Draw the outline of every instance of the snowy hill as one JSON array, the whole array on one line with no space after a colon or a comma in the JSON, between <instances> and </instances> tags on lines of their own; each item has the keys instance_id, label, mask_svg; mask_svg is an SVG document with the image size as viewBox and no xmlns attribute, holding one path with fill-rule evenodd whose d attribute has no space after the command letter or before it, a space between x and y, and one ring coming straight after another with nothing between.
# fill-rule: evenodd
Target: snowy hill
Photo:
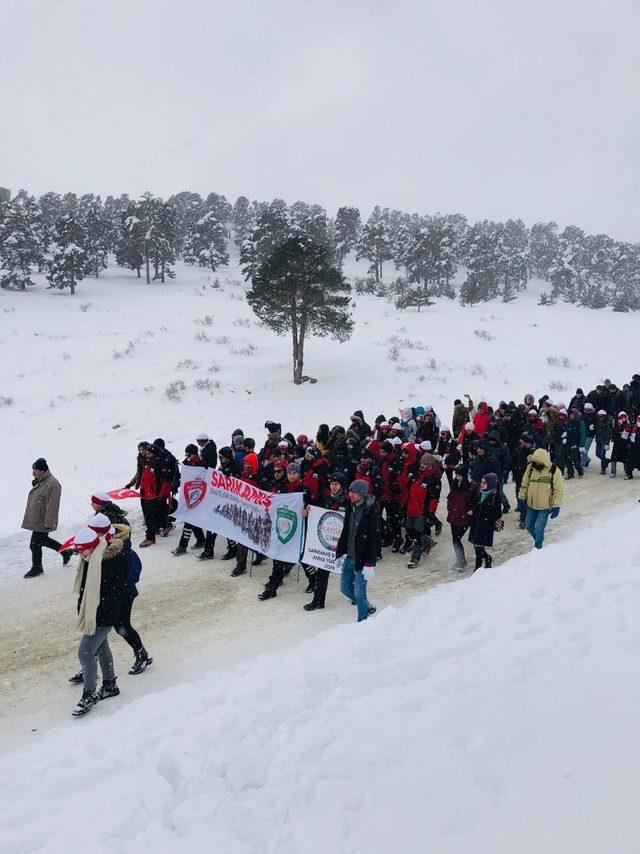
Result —
<instances>
[{"instance_id":1,"label":"snowy hill","mask_svg":"<svg viewBox=\"0 0 640 854\"><path fill-rule=\"evenodd\" d=\"M636 348L637 317L564 305L538 307L536 299L543 284L534 281L514 304L490 303L466 308L444 299L425 310L399 312L389 302L372 296L354 295L356 330L351 340L343 344L312 338L307 344L305 371L319 382L296 387L291 382L291 343L259 324L244 300L244 284L236 263L216 275L178 264L178 278L163 285L146 285L132 273L111 266L98 280L84 279L75 297L46 290L44 277L39 277L36 289L26 293L0 291L0 357L4 367L0 396L3 431L3 474L12 487L0 495L0 544L26 536L18 532L33 459L44 455L63 484L60 533L71 532L85 519L89 492L121 485L133 475L137 441L163 436L177 456L202 428L223 444L238 425L261 443L266 418L278 419L286 429L314 434L319 422L346 423L353 410L362 408L371 420L381 412L392 416L401 404L431 403L447 423L453 399L468 391L475 400L521 399L526 390L567 402L578 384L591 386L606 375L623 383L637 367L631 357ZM367 265L349 260L345 271L351 276L363 274Z\"/></svg>"},{"instance_id":2,"label":"snowy hill","mask_svg":"<svg viewBox=\"0 0 640 854\"><path fill-rule=\"evenodd\" d=\"M341 626L281 652L265 654L236 667L138 700L118 711L69 724L0 759L2 851L12 852L79 850L186 852L437 852L441 854L576 852L583 854L637 851L640 834L636 717L640 694L637 681L640 546L634 533L638 511L635 502L621 513L604 515L606 538L599 527L587 527L569 539L452 585L444 585L398 609L388 608L366 624Z\"/></svg>"}]
</instances>

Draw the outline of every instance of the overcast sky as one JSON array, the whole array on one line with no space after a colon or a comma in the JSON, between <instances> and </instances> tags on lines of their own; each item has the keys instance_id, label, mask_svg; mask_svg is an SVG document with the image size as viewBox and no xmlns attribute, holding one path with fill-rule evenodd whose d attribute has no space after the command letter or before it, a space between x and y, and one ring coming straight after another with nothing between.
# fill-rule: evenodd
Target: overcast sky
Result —
<instances>
[{"instance_id":1,"label":"overcast sky","mask_svg":"<svg viewBox=\"0 0 640 854\"><path fill-rule=\"evenodd\" d=\"M623 239L640 240L640 1L629 0L280 0L0 0L0 184L16 189L138 194L148 189L164 196L183 189L254 198L317 201L333 212L338 205L352 202L367 212L375 203L421 213L462 211L471 219L518 217L570 222Z\"/></svg>"}]
</instances>

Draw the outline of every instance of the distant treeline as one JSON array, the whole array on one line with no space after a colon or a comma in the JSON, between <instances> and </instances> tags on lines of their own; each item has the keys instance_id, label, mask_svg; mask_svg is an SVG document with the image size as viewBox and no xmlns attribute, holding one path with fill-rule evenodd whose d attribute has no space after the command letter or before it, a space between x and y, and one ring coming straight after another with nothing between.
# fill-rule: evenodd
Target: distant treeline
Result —
<instances>
[{"instance_id":1,"label":"distant treeline","mask_svg":"<svg viewBox=\"0 0 640 854\"><path fill-rule=\"evenodd\" d=\"M356 290L393 298L399 307L429 305L433 296L456 297L465 305L499 298L508 302L527 286L528 279L533 276L549 281L549 291L541 296L541 304L551 304L559 300L593 308L613 307L617 312L640 309L640 245L618 241L604 234L590 235L572 224L561 231L555 222L537 223L528 229L522 220L468 222L463 214L418 215L376 206L364 223L357 207L343 206L331 218L321 206L298 201L290 206L278 198L270 202L252 201L242 195L232 204L223 195L180 192L165 200L147 193L135 201L125 194L121 197L48 193L37 198L22 190L14 194L0 187L0 288L23 290L32 284L32 270L45 272L51 287L72 289L87 275L98 277L111 257L149 283L175 276L174 266L177 259L215 271L229 263L228 243L232 238L239 250L242 268L247 278L290 236L304 235L326 250L333 264L340 267L350 251L369 262L368 277L356 281ZM391 263L399 273L391 283L382 281L383 264ZM452 283L460 267L466 273L457 291Z\"/></svg>"}]
</instances>

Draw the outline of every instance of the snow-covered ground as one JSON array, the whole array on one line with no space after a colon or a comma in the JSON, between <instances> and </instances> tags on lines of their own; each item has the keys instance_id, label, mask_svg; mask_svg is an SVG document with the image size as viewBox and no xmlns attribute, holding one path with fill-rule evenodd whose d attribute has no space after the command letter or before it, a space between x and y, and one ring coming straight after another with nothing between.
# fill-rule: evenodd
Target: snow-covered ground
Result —
<instances>
[{"instance_id":1,"label":"snow-covered ground","mask_svg":"<svg viewBox=\"0 0 640 854\"><path fill-rule=\"evenodd\" d=\"M636 752L640 643L640 545L636 502L619 512L610 511L569 538L454 584L437 587L400 608L388 607L367 623L338 626L290 648L253 657L234 667L140 699L106 716L96 710L89 718L46 733L40 740L0 758L0 836L3 852L109 851L206 852L437 852L441 854L509 854L638 852L640 839L640 763Z\"/></svg>"},{"instance_id":2,"label":"snow-covered ground","mask_svg":"<svg viewBox=\"0 0 640 854\"><path fill-rule=\"evenodd\" d=\"M356 327L352 340L343 344L314 338L308 341L305 371L319 382L296 387L291 382L291 342L260 325L244 300L244 283L236 263L216 274L179 264L176 280L150 285L113 265L97 279L84 279L75 297L46 289L44 277L38 277L37 287L25 293L0 291L0 357L3 367L0 385L1 451L5 489L0 491L0 547L16 538L25 544L27 536L19 531L33 459L43 455L63 485L60 534L72 533L85 519L90 491L121 486L134 472L137 441L163 436L177 457L200 429L209 431L220 445L228 442L233 429L240 426L261 444L265 419L281 420L284 430L314 434L320 422L348 424L348 415L360 408L371 421L381 412L390 417L401 404L431 403L447 423L454 398L468 391L475 400L520 399L528 391L567 402L578 385L590 387L607 375L622 384L636 369L637 317L608 311L596 312L567 305L540 307L536 304L543 282L531 282L528 291L511 304L492 303L466 308L445 299L425 310L400 312L379 297L354 295ZM364 274L367 264L349 259L347 274ZM173 383L179 383L174 398L166 395ZM386 274L395 275L390 263Z\"/></svg>"}]
</instances>

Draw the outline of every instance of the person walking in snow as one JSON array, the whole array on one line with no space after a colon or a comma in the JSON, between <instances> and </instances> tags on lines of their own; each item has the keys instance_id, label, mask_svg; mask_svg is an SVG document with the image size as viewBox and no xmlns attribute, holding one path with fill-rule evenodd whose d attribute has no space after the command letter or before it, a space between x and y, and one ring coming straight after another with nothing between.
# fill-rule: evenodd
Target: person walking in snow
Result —
<instances>
[{"instance_id":1,"label":"person walking in snow","mask_svg":"<svg viewBox=\"0 0 640 854\"><path fill-rule=\"evenodd\" d=\"M32 559L30 569L23 578L32 578L43 574L42 557L42 548L48 548L58 552L62 545L49 535L57 529L61 492L61 484L51 473L45 459L41 457L34 462L32 468L32 482L21 527L31 532L30 547ZM63 565L67 565L73 553L71 549L66 549L62 554Z\"/></svg>"},{"instance_id":2,"label":"person walking in snow","mask_svg":"<svg viewBox=\"0 0 640 854\"><path fill-rule=\"evenodd\" d=\"M87 714L99 700L118 695L113 659L107 637L119 619L121 605L124 595L127 565L122 542L108 542L108 536L100 537L97 532L87 526L79 531L74 538L74 550L79 556L74 591L78 596L77 606L78 618L77 624L82 636L78 650L78 658L82 667L84 687L82 695L72 713L76 717ZM96 693L98 662L102 673L103 682L100 691Z\"/></svg>"},{"instance_id":3,"label":"person walking in snow","mask_svg":"<svg viewBox=\"0 0 640 854\"><path fill-rule=\"evenodd\" d=\"M131 548L131 528L127 523L113 522L103 513L99 513L87 522L87 527L105 539L111 550L106 554L116 556L123 552L125 565L125 574L118 618L114 621L114 630L130 645L135 657L133 666L129 671L129 675L139 675L154 661L147 652L138 633L131 623L131 616L134 600L138 595L137 584L140 577L141 563L138 556ZM81 670L68 680L74 684L81 684L84 680L84 672ZM115 696L119 691L106 688L102 691L107 696Z\"/></svg>"},{"instance_id":4,"label":"person walking in snow","mask_svg":"<svg viewBox=\"0 0 640 854\"><path fill-rule=\"evenodd\" d=\"M535 548L542 549L546 526L549 518L555 518L559 515L563 497L563 480L561 472L551 461L549 454L544 448L538 448L532 455L525 471L518 494L519 506L526 507L525 524L526 529L534 540Z\"/></svg>"},{"instance_id":5,"label":"person walking in snow","mask_svg":"<svg viewBox=\"0 0 640 854\"><path fill-rule=\"evenodd\" d=\"M457 437L466 424L470 421L470 416L473 412L474 408L473 402L468 394L464 394L466 404L459 399L454 400L454 405L452 417L452 433L454 437Z\"/></svg>"},{"instance_id":6,"label":"person walking in snow","mask_svg":"<svg viewBox=\"0 0 640 854\"><path fill-rule=\"evenodd\" d=\"M324 502L324 507L329 510L346 513L348 499L343 476L339 474L332 474L329 479L329 493ZM323 568L316 568L314 580L313 597L311 601L303 606L305 611L311 611L324 608L329 577L331 573ZM307 512L303 510L303 515Z\"/></svg>"},{"instance_id":7,"label":"person walking in snow","mask_svg":"<svg viewBox=\"0 0 640 854\"><path fill-rule=\"evenodd\" d=\"M469 540L475 548L475 563L474 572L484 564L484 568L491 568L493 561L492 556L486 551L493 546L493 541L496 530L502 530L502 515L500 498L498 493L500 480L496 473L490 472L483 476L479 485L479 492L474 503L469 532Z\"/></svg>"},{"instance_id":8,"label":"person walking in snow","mask_svg":"<svg viewBox=\"0 0 640 854\"><path fill-rule=\"evenodd\" d=\"M349 502L347 506L344 525L336 547L336 559L344 557L341 579L341 591L353 604L357 605L357 621L364 621L376 611L367 599L367 583L374 578L374 570L379 552L379 520L374 497L368 494L368 483L356 480L349 485Z\"/></svg>"},{"instance_id":9,"label":"person walking in snow","mask_svg":"<svg viewBox=\"0 0 640 854\"><path fill-rule=\"evenodd\" d=\"M566 479L572 479L574 476L574 465L579 477L583 476L582 458L585 452L586 434L586 428L579 409L575 408L569 411L566 429L567 434L566 453L566 462L567 472Z\"/></svg>"},{"instance_id":10,"label":"person walking in snow","mask_svg":"<svg viewBox=\"0 0 640 854\"><path fill-rule=\"evenodd\" d=\"M622 411L616 415L613 427L610 478L616 478L617 474L617 463L622 463L626 472L628 467L629 439L631 432L631 426L626 412Z\"/></svg>"},{"instance_id":11,"label":"person walking in snow","mask_svg":"<svg viewBox=\"0 0 640 854\"><path fill-rule=\"evenodd\" d=\"M465 570L467 563L462 539L469 528L473 514L473 510L478 500L478 486L468 479L468 467L461 463L455 467L453 481L447 499L447 521L450 525L453 547L456 560L451 568L461 571Z\"/></svg>"}]
</instances>

